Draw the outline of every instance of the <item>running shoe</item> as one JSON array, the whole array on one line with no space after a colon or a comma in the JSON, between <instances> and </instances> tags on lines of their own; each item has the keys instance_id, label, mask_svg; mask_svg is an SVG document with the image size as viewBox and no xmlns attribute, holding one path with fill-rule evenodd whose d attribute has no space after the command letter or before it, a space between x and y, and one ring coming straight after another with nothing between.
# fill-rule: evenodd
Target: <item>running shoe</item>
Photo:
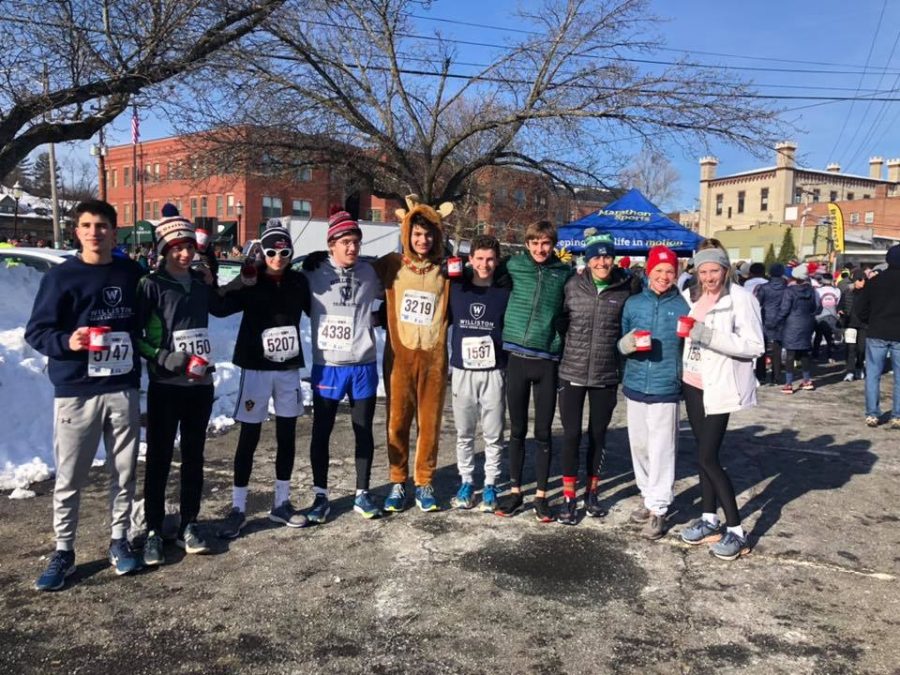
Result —
<instances>
[{"instance_id":1,"label":"running shoe","mask_svg":"<svg viewBox=\"0 0 900 675\"><path fill-rule=\"evenodd\" d=\"M512 517L523 510L524 501L521 492L511 492L498 499L498 505L495 511L495 515L503 517Z\"/></svg>"},{"instance_id":2,"label":"running shoe","mask_svg":"<svg viewBox=\"0 0 900 675\"><path fill-rule=\"evenodd\" d=\"M587 516L595 518L601 518L607 515L607 511L605 507L602 506L599 497L599 490L590 490L586 492L585 499L585 510Z\"/></svg>"},{"instance_id":3,"label":"running shoe","mask_svg":"<svg viewBox=\"0 0 900 675\"><path fill-rule=\"evenodd\" d=\"M558 522L565 525L578 525L578 518L577 499L573 498L565 498L564 502L557 517Z\"/></svg>"},{"instance_id":4,"label":"running shoe","mask_svg":"<svg viewBox=\"0 0 900 675\"><path fill-rule=\"evenodd\" d=\"M790 384L786 384L782 386L781 392L786 395L792 395L794 392L793 386Z\"/></svg>"},{"instance_id":5,"label":"running shoe","mask_svg":"<svg viewBox=\"0 0 900 675\"><path fill-rule=\"evenodd\" d=\"M111 539L108 554L110 563L114 566L116 575L120 576L130 574L140 569L143 564L140 556L136 555L131 548L127 538L124 537L119 539Z\"/></svg>"},{"instance_id":6,"label":"running shoe","mask_svg":"<svg viewBox=\"0 0 900 675\"><path fill-rule=\"evenodd\" d=\"M553 512L546 498L542 497L535 497L533 501L533 507L536 519L542 523L549 523L554 521L555 519Z\"/></svg>"},{"instance_id":7,"label":"running shoe","mask_svg":"<svg viewBox=\"0 0 900 675\"><path fill-rule=\"evenodd\" d=\"M384 504L384 510L390 512L402 512L406 507L406 494L404 484L400 483L394 483L390 493Z\"/></svg>"},{"instance_id":8,"label":"running shoe","mask_svg":"<svg viewBox=\"0 0 900 675\"><path fill-rule=\"evenodd\" d=\"M144 564L148 566L156 566L164 564L165 560L163 550L163 541L161 536L155 531L149 531L144 545L143 552Z\"/></svg>"},{"instance_id":9,"label":"running shoe","mask_svg":"<svg viewBox=\"0 0 900 675\"><path fill-rule=\"evenodd\" d=\"M895 429L900 429L900 418L892 418L890 421L890 429L897 430Z\"/></svg>"},{"instance_id":10,"label":"running shoe","mask_svg":"<svg viewBox=\"0 0 900 675\"><path fill-rule=\"evenodd\" d=\"M721 525L714 525L701 518L691 523L681 531L681 538L683 542L692 545L699 545L705 543L711 543L719 541L722 537L721 529Z\"/></svg>"},{"instance_id":11,"label":"running shoe","mask_svg":"<svg viewBox=\"0 0 900 675\"><path fill-rule=\"evenodd\" d=\"M41 591L54 591L62 589L65 584L65 580L75 572L75 555L74 551L68 551L58 550L53 553L46 569L36 581L34 585L35 589Z\"/></svg>"},{"instance_id":12,"label":"running shoe","mask_svg":"<svg viewBox=\"0 0 900 675\"><path fill-rule=\"evenodd\" d=\"M417 486L415 490L415 502L419 509L424 512L430 512L439 511L440 507L436 499L433 488L431 484L427 484L422 486Z\"/></svg>"},{"instance_id":13,"label":"running shoe","mask_svg":"<svg viewBox=\"0 0 900 675\"><path fill-rule=\"evenodd\" d=\"M453 508L468 510L474 506L474 488L472 482L463 482L457 492L450 502Z\"/></svg>"},{"instance_id":14,"label":"running shoe","mask_svg":"<svg viewBox=\"0 0 900 675\"><path fill-rule=\"evenodd\" d=\"M644 538L651 540L657 540L663 537L666 531L666 519L665 515L651 514L650 518L642 529L641 534Z\"/></svg>"},{"instance_id":15,"label":"running shoe","mask_svg":"<svg viewBox=\"0 0 900 675\"><path fill-rule=\"evenodd\" d=\"M286 500L276 507L273 507L269 514L269 520L293 528L302 528L308 525L308 519L302 514L295 510L291 502Z\"/></svg>"},{"instance_id":16,"label":"running shoe","mask_svg":"<svg viewBox=\"0 0 900 675\"><path fill-rule=\"evenodd\" d=\"M496 487L493 485L485 485L483 490L481 503L479 508L481 512L489 513L493 513L496 511L498 504L498 496Z\"/></svg>"},{"instance_id":17,"label":"running shoe","mask_svg":"<svg viewBox=\"0 0 900 675\"><path fill-rule=\"evenodd\" d=\"M330 512L330 503L326 495L321 493L317 493L314 498L314 502L306 514L306 518L310 523L317 524L321 524L325 523Z\"/></svg>"},{"instance_id":18,"label":"running shoe","mask_svg":"<svg viewBox=\"0 0 900 675\"><path fill-rule=\"evenodd\" d=\"M361 514L364 518L369 519L377 518L382 515L381 509L378 507L368 491L364 491L355 497L353 508L354 512Z\"/></svg>"},{"instance_id":19,"label":"running shoe","mask_svg":"<svg viewBox=\"0 0 900 675\"><path fill-rule=\"evenodd\" d=\"M750 552L750 549L745 538L740 537L734 533L726 530L724 536L710 548L711 553L716 557L723 560L734 560Z\"/></svg>"},{"instance_id":20,"label":"running shoe","mask_svg":"<svg viewBox=\"0 0 900 675\"><path fill-rule=\"evenodd\" d=\"M803 390L810 391L815 390L815 386L812 380L804 380L799 387Z\"/></svg>"},{"instance_id":21,"label":"running shoe","mask_svg":"<svg viewBox=\"0 0 900 675\"><path fill-rule=\"evenodd\" d=\"M878 416L870 415L865 417L865 422L868 427L874 428L878 426L880 421Z\"/></svg>"},{"instance_id":22,"label":"running shoe","mask_svg":"<svg viewBox=\"0 0 900 675\"><path fill-rule=\"evenodd\" d=\"M629 518L632 522L640 524L646 522L650 519L651 513L648 509L643 506L639 506L631 512Z\"/></svg>"},{"instance_id":23,"label":"running shoe","mask_svg":"<svg viewBox=\"0 0 900 675\"><path fill-rule=\"evenodd\" d=\"M848 373L844 376L843 381L846 382L852 382L854 379L854 374L852 373Z\"/></svg>"},{"instance_id":24,"label":"running shoe","mask_svg":"<svg viewBox=\"0 0 900 675\"><path fill-rule=\"evenodd\" d=\"M209 546L200 533L197 523L192 522L187 525L182 533L178 537L176 541L176 545L184 550L189 554L205 554L210 551Z\"/></svg>"},{"instance_id":25,"label":"running shoe","mask_svg":"<svg viewBox=\"0 0 900 675\"><path fill-rule=\"evenodd\" d=\"M246 517L243 511L234 506L224 520L218 531L218 537L224 539L234 539L238 537L246 522Z\"/></svg>"}]
</instances>

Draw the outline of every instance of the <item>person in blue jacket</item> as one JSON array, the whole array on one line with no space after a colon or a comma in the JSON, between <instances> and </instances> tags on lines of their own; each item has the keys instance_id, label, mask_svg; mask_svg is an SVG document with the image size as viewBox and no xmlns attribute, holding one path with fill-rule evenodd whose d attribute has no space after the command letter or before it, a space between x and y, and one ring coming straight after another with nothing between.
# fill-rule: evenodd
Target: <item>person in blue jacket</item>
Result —
<instances>
[{"instance_id":1,"label":"person in blue jacket","mask_svg":"<svg viewBox=\"0 0 900 675\"><path fill-rule=\"evenodd\" d=\"M678 318L689 314L689 306L676 287L676 254L665 246L655 246L649 253L647 267L647 282L642 292L629 298L625 305L622 320L623 335L617 346L625 358L623 387L627 408L627 425L635 478L644 502L631 515L632 522L646 522L642 535L652 541L661 538L666 532L666 514L673 499L678 433L683 341L677 334ZM651 332L652 346L651 351L637 351L635 330L645 330Z\"/></svg>"},{"instance_id":2,"label":"person in blue jacket","mask_svg":"<svg viewBox=\"0 0 900 675\"><path fill-rule=\"evenodd\" d=\"M822 308L819 297L808 281L808 269L806 263L793 268L792 277L795 283L789 286L783 296L780 311L776 320L782 331L781 343L786 351L785 383L782 389L783 394L793 394L794 365L796 360L800 361L802 374L801 389L810 391L815 389L811 376L811 363L810 358L812 339L815 328L815 318Z\"/></svg>"}]
</instances>

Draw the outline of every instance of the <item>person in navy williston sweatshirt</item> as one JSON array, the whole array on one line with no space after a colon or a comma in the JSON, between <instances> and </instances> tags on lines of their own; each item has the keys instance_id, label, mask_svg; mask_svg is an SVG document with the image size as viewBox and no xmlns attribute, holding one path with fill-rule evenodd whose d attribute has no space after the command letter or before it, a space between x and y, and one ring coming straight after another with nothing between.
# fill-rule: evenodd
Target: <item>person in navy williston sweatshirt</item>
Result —
<instances>
[{"instance_id":1,"label":"person in navy williston sweatshirt","mask_svg":"<svg viewBox=\"0 0 900 675\"><path fill-rule=\"evenodd\" d=\"M54 455L56 470L53 505L56 548L46 570L34 584L39 591L59 590L75 569L74 543L76 534L81 489L86 485L91 464L101 438L104 442L111 485L111 540L108 556L118 575L132 573L142 566L141 558L131 550L127 538L134 492L139 440L139 402L140 360L135 348L138 336L135 310L136 288L143 271L135 261L112 256L116 238L116 211L106 201L90 200L77 204L74 233L81 249L78 256L50 269L42 280L25 333L26 342L49 359L49 375L54 387Z\"/></svg>"}]
</instances>

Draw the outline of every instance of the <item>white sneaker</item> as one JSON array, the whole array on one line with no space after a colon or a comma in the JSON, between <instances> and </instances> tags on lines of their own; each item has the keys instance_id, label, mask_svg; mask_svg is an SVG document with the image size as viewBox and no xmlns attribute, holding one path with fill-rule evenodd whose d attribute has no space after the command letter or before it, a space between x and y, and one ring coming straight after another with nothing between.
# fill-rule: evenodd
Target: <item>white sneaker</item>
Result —
<instances>
[{"instance_id":1,"label":"white sneaker","mask_svg":"<svg viewBox=\"0 0 900 675\"><path fill-rule=\"evenodd\" d=\"M852 373L848 373L844 376L843 381L846 382L852 382L854 379L854 374Z\"/></svg>"}]
</instances>

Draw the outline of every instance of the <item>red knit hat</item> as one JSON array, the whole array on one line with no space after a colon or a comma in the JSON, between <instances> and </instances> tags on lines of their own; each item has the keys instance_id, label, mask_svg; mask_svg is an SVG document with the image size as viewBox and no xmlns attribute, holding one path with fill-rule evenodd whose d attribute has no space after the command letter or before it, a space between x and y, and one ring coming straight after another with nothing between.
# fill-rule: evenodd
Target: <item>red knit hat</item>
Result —
<instances>
[{"instance_id":1,"label":"red knit hat","mask_svg":"<svg viewBox=\"0 0 900 675\"><path fill-rule=\"evenodd\" d=\"M624 256L619 259L617 265L622 269L626 269L630 268L631 262L629 256Z\"/></svg>"},{"instance_id":2,"label":"red knit hat","mask_svg":"<svg viewBox=\"0 0 900 675\"><path fill-rule=\"evenodd\" d=\"M349 213L343 210L333 210L328 222L327 241L330 242L350 233L355 233L362 237L362 233L358 224Z\"/></svg>"},{"instance_id":3,"label":"red knit hat","mask_svg":"<svg viewBox=\"0 0 900 675\"><path fill-rule=\"evenodd\" d=\"M665 246L660 245L652 248L649 253L647 262L646 271L649 274L659 264L667 263L677 268L677 256L672 250Z\"/></svg>"}]
</instances>

